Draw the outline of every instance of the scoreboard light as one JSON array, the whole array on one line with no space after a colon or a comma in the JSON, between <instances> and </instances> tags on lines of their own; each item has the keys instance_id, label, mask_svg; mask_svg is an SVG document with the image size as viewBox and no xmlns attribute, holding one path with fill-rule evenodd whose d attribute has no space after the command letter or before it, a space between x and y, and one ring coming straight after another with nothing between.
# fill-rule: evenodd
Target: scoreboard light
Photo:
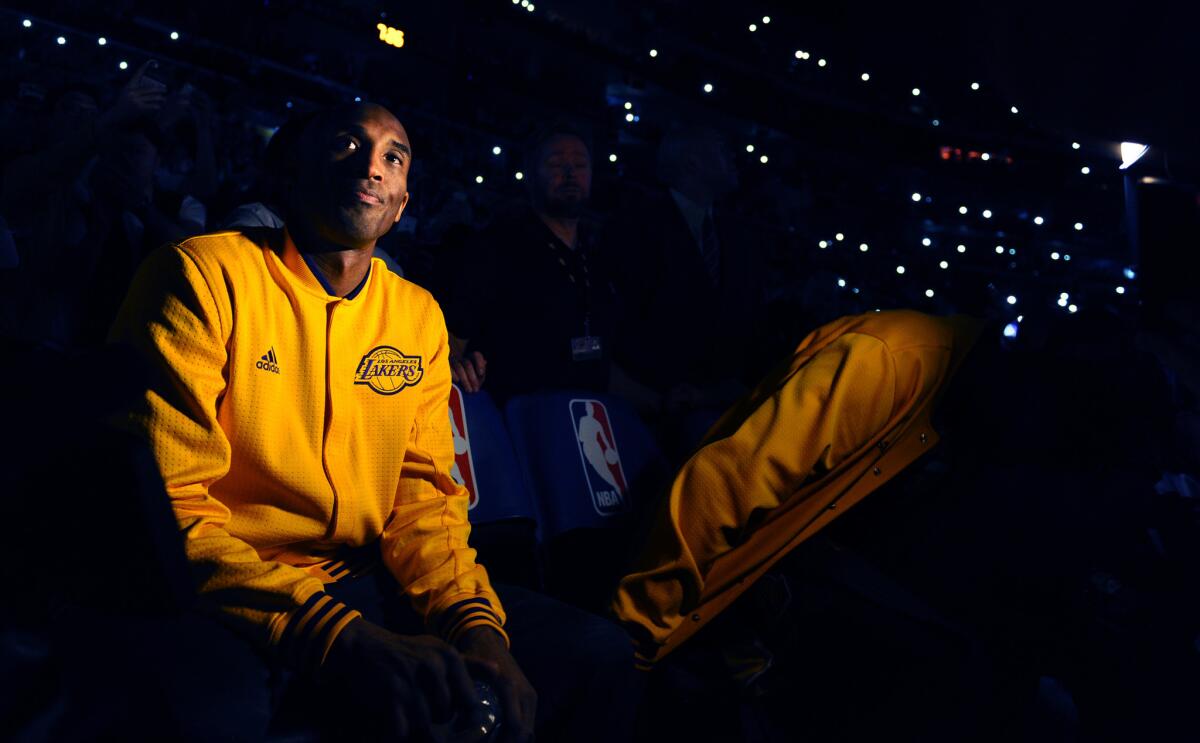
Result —
<instances>
[{"instance_id":1,"label":"scoreboard light","mask_svg":"<svg viewBox=\"0 0 1200 743\"><path fill-rule=\"evenodd\" d=\"M405 36L403 31L399 29L391 27L383 23L377 23L376 27L379 33L379 40L387 44L397 48L402 48L405 43Z\"/></svg>"}]
</instances>

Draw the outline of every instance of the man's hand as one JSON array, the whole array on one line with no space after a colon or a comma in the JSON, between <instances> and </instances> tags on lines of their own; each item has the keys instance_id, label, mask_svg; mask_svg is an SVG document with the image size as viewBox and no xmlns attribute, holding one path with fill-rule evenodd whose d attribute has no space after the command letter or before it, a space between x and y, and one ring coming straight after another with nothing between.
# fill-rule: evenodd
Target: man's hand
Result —
<instances>
[{"instance_id":1,"label":"man's hand","mask_svg":"<svg viewBox=\"0 0 1200 743\"><path fill-rule=\"evenodd\" d=\"M522 743L532 740L536 715L537 695L508 650L502 635L487 627L476 627L465 632L458 639L456 644L467 664L477 676L490 684L498 697L502 709L501 740L507 743Z\"/></svg>"},{"instance_id":2,"label":"man's hand","mask_svg":"<svg viewBox=\"0 0 1200 743\"><path fill-rule=\"evenodd\" d=\"M466 392L477 392L482 388L486 375L487 360L478 350L462 356L451 354L450 361L453 381L463 387Z\"/></svg>"},{"instance_id":3,"label":"man's hand","mask_svg":"<svg viewBox=\"0 0 1200 743\"><path fill-rule=\"evenodd\" d=\"M161 109L166 98L164 89L148 80L144 80L147 71L158 64L155 60L148 60L137 69L131 79L122 89L113 105L99 117L98 126L102 129L117 129L133 123L143 117L154 114Z\"/></svg>"},{"instance_id":4,"label":"man's hand","mask_svg":"<svg viewBox=\"0 0 1200 743\"><path fill-rule=\"evenodd\" d=\"M372 730L364 731L373 738L408 740L410 735L418 739L430 733L433 722L446 722L455 712L464 713L479 704L463 657L450 645L432 636L410 636L398 635L360 618L349 623L336 638L321 670L321 681L340 690L345 697L361 708L359 719L370 722Z\"/></svg>"}]
</instances>

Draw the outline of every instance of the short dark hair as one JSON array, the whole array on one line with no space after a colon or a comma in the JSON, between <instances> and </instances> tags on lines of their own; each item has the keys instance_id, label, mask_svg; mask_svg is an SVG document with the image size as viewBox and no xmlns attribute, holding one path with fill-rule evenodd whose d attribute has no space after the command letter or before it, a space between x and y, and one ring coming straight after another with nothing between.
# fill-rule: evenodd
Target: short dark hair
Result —
<instances>
[{"instance_id":1,"label":"short dark hair","mask_svg":"<svg viewBox=\"0 0 1200 743\"><path fill-rule=\"evenodd\" d=\"M551 140L557 137L571 137L579 139L584 145L590 156L592 152L592 145L590 137L583 128L565 120L558 120L542 126L534 130L525 140L523 146L523 164L526 171L532 172L537 165L537 157L542 147Z\"/></svg>"}]
</instances>

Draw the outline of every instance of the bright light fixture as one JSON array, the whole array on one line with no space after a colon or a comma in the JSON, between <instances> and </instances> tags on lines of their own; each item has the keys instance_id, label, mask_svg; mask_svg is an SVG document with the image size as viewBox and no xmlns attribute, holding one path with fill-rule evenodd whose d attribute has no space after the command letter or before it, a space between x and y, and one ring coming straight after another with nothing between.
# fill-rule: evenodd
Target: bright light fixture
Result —
<instances>
[{"instance_id":1,"label":"bright light fixture","mask_svg":"<svg viewBox=\"0 0 1200 743\"><path fill-rule=\"evenodd\" d=\"M1148 149L1148 145L1132 142L1121 142L1120 147L1122 162L1119 168L1123 170L1128 168L1144 155Z\"/></svg>"}]
</instances>

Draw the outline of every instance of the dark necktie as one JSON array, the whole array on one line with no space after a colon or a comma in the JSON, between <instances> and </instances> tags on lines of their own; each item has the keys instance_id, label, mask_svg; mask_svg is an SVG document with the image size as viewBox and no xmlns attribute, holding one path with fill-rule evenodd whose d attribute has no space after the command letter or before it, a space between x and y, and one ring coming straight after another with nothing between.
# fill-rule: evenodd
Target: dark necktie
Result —
<instances>
[{"instance_id":1,"label":"dark necktie","mask_svg":"<svg viewBox=\"0 0 1200 743\"><path fill-rule=\"evenodd\" d=\"M718 240L711 215L706 213L702 226L700 245L701 253L706 268L714 286L720 286L720 252Z\"/></svg>"}]
</instances>

